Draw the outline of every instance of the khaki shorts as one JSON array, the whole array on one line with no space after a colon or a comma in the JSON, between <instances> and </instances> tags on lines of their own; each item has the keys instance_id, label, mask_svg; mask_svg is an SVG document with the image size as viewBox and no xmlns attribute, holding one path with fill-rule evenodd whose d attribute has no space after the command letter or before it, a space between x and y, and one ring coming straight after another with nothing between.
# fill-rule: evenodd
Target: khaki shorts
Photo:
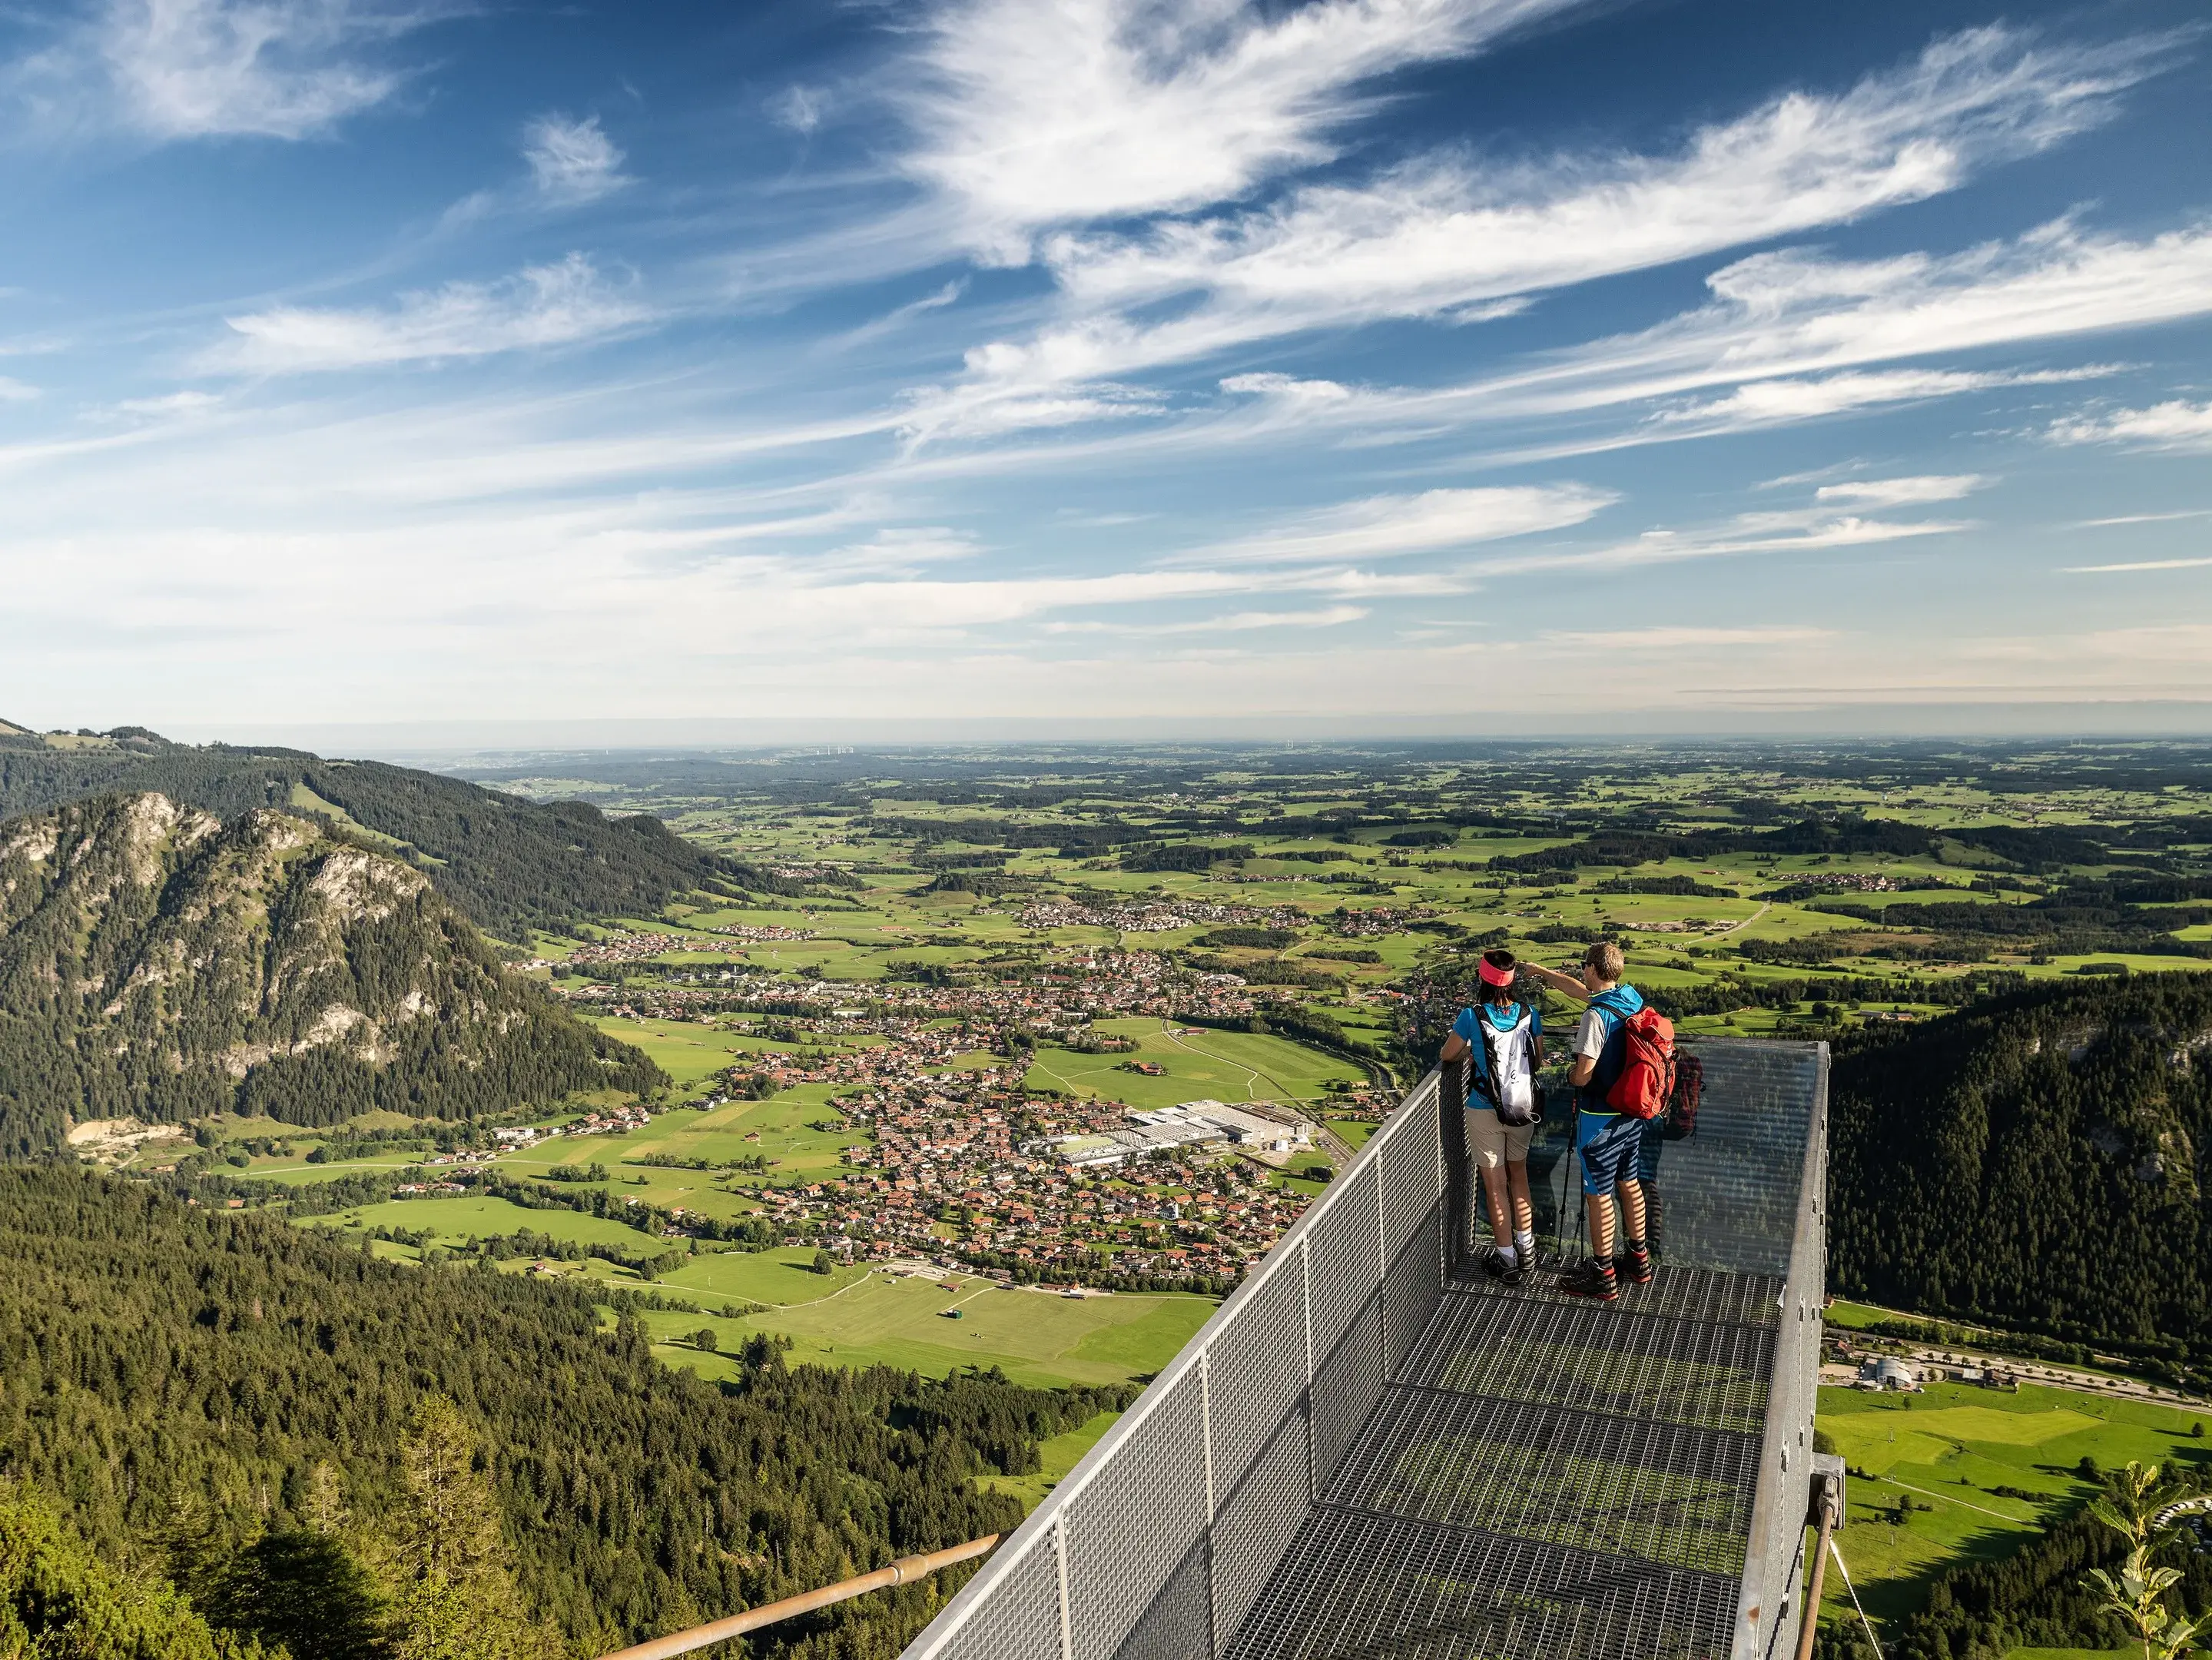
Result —
<instances>
[{"instance_id":1,"label":"khaki shorts","mask_svg":"<svg viewBox=\"0 0 2212 1660\"><path fill-rule=\"evenodd\" d=\"M1510 1163L1526 1163L1535 1125L1510 1126L1502 1124L1496 1110L1486 1107L1465 1110L1466 1137L1471 1158L1478 1168L1494 1169Z\"/></svg>"}]
</instances>

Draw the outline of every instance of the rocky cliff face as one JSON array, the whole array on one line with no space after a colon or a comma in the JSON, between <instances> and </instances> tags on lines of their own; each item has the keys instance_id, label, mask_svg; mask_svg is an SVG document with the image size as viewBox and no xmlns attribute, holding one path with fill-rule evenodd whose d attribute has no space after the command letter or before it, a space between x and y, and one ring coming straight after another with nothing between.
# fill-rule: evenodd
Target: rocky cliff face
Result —
<instances>
[{"instance_id":1,"label":"rocky cliff face","mask_svg":"<svg viewBox=\"0 0 2212 1660\"><path fill-rule=\"evenodd\" d=\"M0 824L0 1152L50 1151L74 1118L121 1116L173 1122L231 1108L315 1125L378 1107L441 1118L501 1110L599 1087L647 1088L661 1080L648 1061L575 1022L527 984L507 975L475 932L410 865L332 837L308 820L266 809L228 823L156 793L103 797Z\"/></svg>"}]
</instances>

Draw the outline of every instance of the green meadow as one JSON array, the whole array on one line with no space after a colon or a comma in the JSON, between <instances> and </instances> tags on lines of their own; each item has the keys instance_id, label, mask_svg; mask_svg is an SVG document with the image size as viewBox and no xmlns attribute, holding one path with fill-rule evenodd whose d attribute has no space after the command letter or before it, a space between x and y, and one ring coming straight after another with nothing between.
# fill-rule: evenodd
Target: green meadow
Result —
<instances>
[{"instance_id":1,"label":"green meadow","mask_svg":"<svg viewBox=\"0 0 2212 1660\"><path fill-rule=\"evenodd\" d=\"M1027 1080L1030 1088L1056 1088L1078 1096L1116 1100L1140 1109L1170 1106L1196 1098L1214 1098L1229 1104L1257 1100L1310 1103L1327 1097L1331 1081L1356 1081L1358 1070L1352 1065L1273 1036L1191 1028L1150 1018L1097 1021L1095 1031L1138 1041L1135 1053L1091 1055L1048 1043L1039 1048ZM1166 1068L1163 1076L1151 1076L1124 1069L1124 1062L1155 1062Z\"/></svg>"},{"instance_id":2,"label":"green meadow","mask_svg":"<svg viewBox=\"0 0 2212 1660\"><path fill-rule=\"evenodd\" d=\"M335 1213L301 1219L302 1225L357 1234L380 1227L431 1232L435 1245L451 1248L472 1239L508 1236L523 1227L570 1243L614 1245L629 1252L650 1253L656 1243L650 1236L616 1221L562 1209L526 1209L492 1197L442 1196L392 1200Z\"/></svg>"},{"instance_id":3,"label":"green meadow","mask_svg":"<svg viewBox=\"0 0 2212 1660\"><path fill-rule=\"evenodd\" d=\"M961 1274L941 1282L875 1272L839 1281L810 1275L823 1291L814 1299L790 1302L765 1314L734 1319L653 1311L644 1316L665 1359L710 1376L729 1375L729 1353L757 1332L790 1336L789 1361L854 1366L887 1365L940 1377L963 1366L1000 1367L1014 1382L1042 1387L1108 1384L1148 1377L1164 1366L1214 1310L1211 1298L1127 1294L1073 1299L1047 1292L996 1287L988 1281ZM672 1293L697 1288L703 1306L712 1306L710 1294L692 1277L720 1271L720 1259L706 1257L678 1270L663 1282ZM703 1326L716 1332L720 1353L704 1354L684 1341Z\"/></svg>"},{"instance_id":4,"label":"green meadow","mask_svg":"<svg viewBox=\"0 0 2212 1660\"><path fill-rule=\"evenodd\" d=\"M1039 1444L1040 1469L1021 1476L981 1477L980 1484L988 1489L1006 1493L1021 1499L1025 1510L1034 1510L1119 1419L1119 1413L1100 1413L1078 1428L1049 1438Z\"/></svg>"},{"instance_id":5,"label":"green meadow","mask_svg":"<svg viewBox=\"0 0 2212 1660\"><path fill-rule=\"evenodd\" d=\"M2130 1462L2179 1462L2212 1475L2212 1444L2191 1432L2204 1419L2191 1411L2027 1384L2014 1393L1942 1383L1916 1396L1822 1387L1816 1423L1847 1462L1847 1516L1838 1542L1867 1612L1879 1622L1895 1620L1924 1605L1929 1585L1942 1571L1963 1560L2003 1557L2091 1496L2095 1488L2077 1473L2084 1457L2107 1469ZM1824 1588L1823 1619L1851 1616L1848 1596L1838 1575ZM1901 1498L1928 1508L1899 1511Z\"/></svg>"}]
</instances>

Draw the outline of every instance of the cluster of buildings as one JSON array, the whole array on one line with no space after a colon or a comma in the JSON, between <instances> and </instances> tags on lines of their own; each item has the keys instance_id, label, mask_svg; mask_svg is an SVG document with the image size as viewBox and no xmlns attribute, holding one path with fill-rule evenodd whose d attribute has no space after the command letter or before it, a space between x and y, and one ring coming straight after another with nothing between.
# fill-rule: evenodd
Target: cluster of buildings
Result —
<instances>
[{"instance_id":1,"label":"cluster of buildings","mask_svg":"<svg viewBox=\"0 0 2212 1660\"><path fill-rule=\"evenodd\" d=\"M912 1053L901 1045L835 1054L811 1062L808 1072L860 1088L841 1098L842 1110L873 1133L843 1149L844 1174L825 1181L766 1186L753 1192L789 1241L824 1243L860 1261L920 1260L996 1274L1100 1285L1232 1281L1296 1219L1306 1201L1274 1186L1262 1152L1310 1145L1311 1128L1291 1112L1206 1102L1140 1113L1117 1103L1036 1098L1024 1091L1020 1064L944 1074L921 1069L949 1034L923 1030ZM1093 1164L1068 1154L1091 1140L1121 1137L1121 1156Z\"/></svg>"},{"instance_id":2,"label":"cluster of buildings","mask_svg":"<svg viewBox=\"0 0 2212 1660\"><path fill-rule=\"evenodd\" d=\"M1905 883L1893 876L1876 873L1844 872L1788 873L1787 880L1790 885L1845 891L1898 891L1905 889Z\"/></svg>"},{"instance_id":3,"label":"cluster of buildings","mask_svg":"<svg viewBox=\"0 0 2212 1660\"><path fill-rule=\"evenodd\" d=\"M1236 925L1297 929L1313 920L1304 912L1291 906L1263 908L1185 901L1169 902L1135 897L1123 905L1060 899L1041 900L1024 908L1018 918L1024 927L1038 929L1078 927L1103 927L1127 933L1164 932L1196 926Z\"/></svg>"},{"instance_id":4,"label":"cluster of buildings","mask_svg":"<svg viewBox=\"0 0 2212 1660\"><path fill-rule=\"evenodd\" d=\"M1042 1145L1052 1155L1073 1170L1109 1169L1133 1160L1170 1157L1181 1152L1218 1153L1235 1147L1269 1162L1312 1146L1311 1127L1295 1115L1231 1107L1213 1099L1201 1099L1158 1110L1128 1110L1127 1124L1103 1130L1062 1135Z\"/></svg>"},{"instance_id":5,"label":"cluster of buildings","mask_svg":"<svg viewBox=\"0 0 2212 1660\"><path fill-rule=\"evenodd\" d=\"M1418 904L1401 907L1380 906L1358 909L1340 907L1324 918L1338 935L1347 938L1376 938L1405 931L1421 922L1433 920L1441 914L1435 907Z\"/></svg>"},{"instance_id":6,"label":"cluster of buildings","mask_svg":"<svg viewBox=\"0 0 2212 1660\"><path fill-rule=\"evenodd\" d=\"M694 1018L722 1012L766 1012L808 1021L831 1033L902 1035L917 1022L951 1019L994 1031L1012 1027L1039 1036L1073 1036L1092 1019L1132 1016L1242 1018L1291 995L1285 988L1248 987L1237 975L1184 970L1158 952L1077 949L1053 955L1036 970L979 984L928 986L901 982L795 981L752 968L701 966L621 988L598 982L556 982L556 993L609 1013L633 1018Z\"/></svg>"}]
</instances>

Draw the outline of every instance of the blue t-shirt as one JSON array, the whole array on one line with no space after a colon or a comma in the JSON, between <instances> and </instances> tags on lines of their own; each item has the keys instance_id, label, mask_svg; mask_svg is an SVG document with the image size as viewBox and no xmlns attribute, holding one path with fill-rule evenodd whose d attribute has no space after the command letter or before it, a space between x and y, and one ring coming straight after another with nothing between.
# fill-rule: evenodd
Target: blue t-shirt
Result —
<instances>
[{"instance_id":1,"label":"blue t-shirt","mask_svg":"<svg viewBox=\"0 0 2212 1660\"><path fill-rule=\"evenodd\" d=\"M1486 1001L1480 1006L1480 1017L1486 1018L1492 1030L1500 1032L1510 1031L1518 1022L1525 1006L1517 1003L1507 1004L1502 1011L1497 1005ZM1452 1031L1472 1047L1476 1044L1478 1008L1462 1008L1455 1023ZM1528 1006L1525 1011L1530 1018L1532 1036L1541 1037L1542 1018L1540 1007Z\"/></svg>"},{"instance_id":2,"label":"blue t-shirt","mask_svg":"<svg viewBox=\"0 0 2212 1660\"><path fill-rule=\"evenodd\" d=\"M1488 1073L1489 1058L1487 1044L1479 1035L1477 1020L1486 1021L1492 1031L1501 1033L1512 1031L1525 1013L1528 1019L1531 1039L1542 1037L1542 1014L1540 1007L1509 1002L1503 1009L1486 1000L1480 1006L1463 1008L1454 1023L1453 1032L1469 1045L1475 1069L1486 1079ZM1487 1104L1471 1095L1468 1104L1471 1110L1486 1110Z\"/></svg>"}]
</instances>

